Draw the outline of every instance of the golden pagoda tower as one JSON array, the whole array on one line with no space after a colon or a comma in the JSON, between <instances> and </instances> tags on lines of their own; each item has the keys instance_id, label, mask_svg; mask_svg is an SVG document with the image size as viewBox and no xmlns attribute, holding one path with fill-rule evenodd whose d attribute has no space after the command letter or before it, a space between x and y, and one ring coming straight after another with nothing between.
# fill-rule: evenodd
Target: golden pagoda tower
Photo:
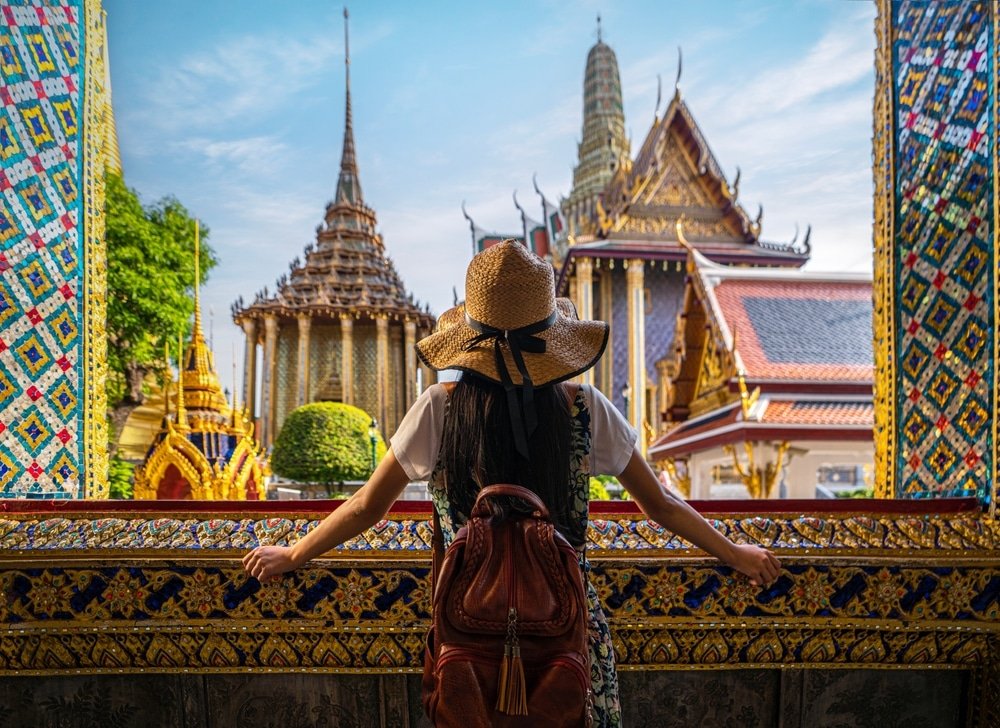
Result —
<instances>
[{"instance_id":1,"label":"golden pagoda tower","mask_svg":"<svg viewBox=\"0 0 1000 728\"><path fill-rule=\"evenodd\" d=\"M342 159L334 200L327 205L323 222L317 229L316 241L305 248L304 261L296 258L271 294L265 287L248 306L241 298L232 306L233 319L246 333L244 401L252 412L259 392L258 432L265 448L270 449L287 415L297 407L315 401L339 401L362 408L373 417L384 434L391 435L418 393L418 366L414 346L417 339L431 332L435 319L408 294L385 249L374 210L364 203L355 152L350 85L350 61L345 14L346 104ZM435 378L428 369L422 379L424 387ZM263 347L261 371L257 371L258 345Z\"/></svg>"},{"instance_id":2,"label":"golden pagoda tower","mask_svg":"<svg viewBox=\"0 0 1000 728\"><path fill-rule=\"evenodd\" d=\"M169 414L170 395L165 398L167 406L162 428L156 436L144 462L135 472L135 499L206 499L253 500L262 498L267 467L260 444L254 439L253 428L244 411L237 407L235 391L231 407L227 402L214 367L214 358L206 342L202 328L198 282L198 229L196 223L195 242L195 296L194 321L191 340L180 356L174 417Z\"/></svg>"}]
</instances>

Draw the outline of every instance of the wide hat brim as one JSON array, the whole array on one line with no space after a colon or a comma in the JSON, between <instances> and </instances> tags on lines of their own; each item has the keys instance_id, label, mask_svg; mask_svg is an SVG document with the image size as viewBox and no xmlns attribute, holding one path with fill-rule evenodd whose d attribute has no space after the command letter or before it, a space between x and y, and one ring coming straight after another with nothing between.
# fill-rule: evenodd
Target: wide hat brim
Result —
<instances>
[{"instance_id":1,"label":"wide hat brim","mask_svg":"<svg viewBox=\"0 0 1000 728\"><path fill-rule=\"evenodd\" d=\"M534 335L547 343L545 353L522 352L525 367L535 387L563 381L583 373L595 364L607 346L609 327L605 321L581 321L568 313L566 305L556 305L557 318L552 326ZM469 342L476 338L477 332L466 323L464 307L457 306L441 315L441 322L448 321L447 326L417 342L416 346L419 357L430 368L436 370L454 369L473 373L500 384L504 380L497 368L494 342L486 341L466 350ZM515 385L523 385L523 378L511 354L508 344L504 341L501 348L509 376Z\"/></svg>"}]
</instances>

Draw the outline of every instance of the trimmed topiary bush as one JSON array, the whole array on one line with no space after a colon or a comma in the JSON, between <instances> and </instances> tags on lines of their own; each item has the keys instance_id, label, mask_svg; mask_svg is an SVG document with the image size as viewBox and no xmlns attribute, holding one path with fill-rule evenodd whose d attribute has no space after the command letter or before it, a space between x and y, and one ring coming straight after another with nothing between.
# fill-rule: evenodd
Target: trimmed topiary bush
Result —
<instances>
[{"instance_id":1,"label":"trimmed topiary bush","mask_svg":"<svg viewBox=\"0 0 1000 728\"><path fill-rule=\"evenodd\" d=\"M371 446L369 428L372 417L362 410L347 404L331 402L318 402L299 407L288 415L275 442L271 458L271 466L274 473L284 478L300 482L329 483L367 479L372 470ZM386 453L386 446L381 436L376 434L376 463Z\"/></svg>"}]
</instances>

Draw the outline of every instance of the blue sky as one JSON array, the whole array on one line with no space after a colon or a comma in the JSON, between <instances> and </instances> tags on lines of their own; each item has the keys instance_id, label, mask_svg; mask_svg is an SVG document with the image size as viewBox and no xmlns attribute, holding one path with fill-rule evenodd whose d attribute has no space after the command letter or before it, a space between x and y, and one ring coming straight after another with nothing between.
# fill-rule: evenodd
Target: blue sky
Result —
<instances>
[{"instance_id":1,"label":"blue sky","mask_svg":"<svg viewBox=\"0 0 1000 728\"><path fill-rule=\"evenodd\" d=\"M568 194L581 131L583 74L587 52L596 40L596 14L601 13L604 39L616 52L622 77L626 123L635 153L651 127L659 73L668 99L676 72L677 46L683 47L682 93L729 179L741 168L740 202L752 213L764 204L763 238L789 241L798 226L813 225L813 270L871 269L871 113L874 78L874 3L842 0L676 0L620 1L395 2L374 0L350 7L354 127L362 187L366 202L376 211L387 249L409 290L439 313L451 304L453 285L461 291L471 250L469 230L460 208L463 199L478 225L503 232L520 232L520 219L510 199L515 189L531 215L541 218L531 184L534 173L550 200ZM126 181L148 202L172 193L211 228L211 242L222 261L201 293L220 375L228 387L234 355L242 368L243 336L230 320L230 303L273 283L310 241L335 188L344 128L343 6L311 0L107 0L113 96Z\"/></svg>"}]
</instances>

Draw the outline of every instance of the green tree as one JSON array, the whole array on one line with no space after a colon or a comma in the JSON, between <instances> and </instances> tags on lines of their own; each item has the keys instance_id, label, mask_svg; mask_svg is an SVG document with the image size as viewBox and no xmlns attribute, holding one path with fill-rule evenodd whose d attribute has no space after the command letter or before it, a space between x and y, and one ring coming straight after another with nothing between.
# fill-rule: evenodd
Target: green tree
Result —
<instances>
[{"instance_id":1,"label":"green tree","mask_svg":"<svg viewBox=\"0 0 1000 728\"><path fill-rule=\"evenodd\" d=\"M122 459L116 455L109 461L109 497L112 499L132 499L134 494L134 484L133 475L135 467L132 463Z\"/></svg>"},{"instance_id":2,"label":"green tree","mask_svg":"<svg viewBox=\"0 0 1000 728\"><path fill-rule=\"evenodd\" d=\"M591 477L589 483L589 500L610 500L610 495L601 480L596 477Z\"/></svg>"},{"instance_id":3,"label":"green tree","mask_svg":"<svg viewBox=\"0 0 1000 728\"><path fill-rule=\"evenodd\" d=\"M193 306L194 262L194 220L183 205L171 196L144 207L135 191L127 188L120 176L108 173L106 199L108 380L107 387L110 427L110 455L115 456L119 436L129 414L145 401L148 375L166 372L165 344L175 353L179 337L188 335ZM205 282L208 272L218 261L204 241L208 236L208 229L201 225L200 282Z\"/></svg>"},{"instance_id":4,"label":"green tree","mask_svg":"<svg viewBox=\"0 0 1000 728\"><path fill-rule=\"evenodd\" d=\"M318 402L298 407L287 416L275 442L271 458L271 466L275 474L298 482L336 483L351 480L365 480L372 472L372 456L369 429L372 418L363 410L347 404L331 402ZM376 433L376 462L385 454L386 446L380 435Z\"/></svg>"}]
</instances>

